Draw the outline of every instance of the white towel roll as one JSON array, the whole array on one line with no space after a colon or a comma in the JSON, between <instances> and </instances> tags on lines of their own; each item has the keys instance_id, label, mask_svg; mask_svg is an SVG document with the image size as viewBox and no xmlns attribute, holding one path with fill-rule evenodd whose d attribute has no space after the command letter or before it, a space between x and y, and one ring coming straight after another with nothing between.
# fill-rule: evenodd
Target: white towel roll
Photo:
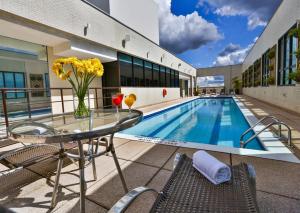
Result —
<instances>
[{"instance_id":1,"label":"white towel roll","mask_svg":"<svg viewBox=\"0 0 300 213\"><path fill-rule=\"evenodd\" d=\"M229 167L215 158L204 151L197 151L197 152L193 154L193 167L196 169L209 180L214 184L216 185L225 182L229 181L231 178L231 171Z\"/></svg>"}]
</instances>

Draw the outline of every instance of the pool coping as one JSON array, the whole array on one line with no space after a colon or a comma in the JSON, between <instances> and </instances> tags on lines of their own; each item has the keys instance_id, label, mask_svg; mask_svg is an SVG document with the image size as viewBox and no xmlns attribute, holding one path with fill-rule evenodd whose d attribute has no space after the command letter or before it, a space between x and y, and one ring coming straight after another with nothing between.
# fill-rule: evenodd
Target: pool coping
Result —
<instances>
[{"instance_id":1,"label":"pool coping","mask_svg":"<svg viewBox=\"0 0 300 213\"><path fill-rule=\"evenodd\" d=\"M213 151L241 155L256 157L291 162L296 163L300 163L300 161L280 140L268 129L259 135L258 137L263 147L267 150L259 150L239 148L218 145L202 144L190 142L170 141L157 138L153 138L140 136L136 136L120 133L115 134L116 137L139 141L176 146ZM223 96L218 97L203 97L206 98L232 98L235 102L239 108L241 112L250 126L254 125L258 120L254 114L241 102L237 98L233 96ZM180 103L175 104L145 113L144 112L144 116L152 115L157 113L189 102L200 98L196 97ZM256 132L263 128L265 125L259 125L252 129Z\"/></svg>"}]
</instances>

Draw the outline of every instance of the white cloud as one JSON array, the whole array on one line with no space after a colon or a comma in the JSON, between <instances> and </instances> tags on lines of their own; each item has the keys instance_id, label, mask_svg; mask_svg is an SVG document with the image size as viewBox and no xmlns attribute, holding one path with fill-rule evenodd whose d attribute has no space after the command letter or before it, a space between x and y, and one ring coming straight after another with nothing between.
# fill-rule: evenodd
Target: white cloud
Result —
<instances>
[{"instance_id":1,"label":"white cloud","mask_svg":"<svg viewBox=\"0 0 300 213\"><path fill-rule=\"evenodd\" d=\"M219 55L213 63L213 66L224 66L238 64L242 63L250 50L251 49L258 38L257 36L251 44L250 44L245 48L238 48L234 49L234 47L239 47L239 45L235 45L231 43L226 47L225 46L224 50L219 53ZM233 51L228 51L228 50L232 50Z\"/></svg>"},{"instance_id":2,"label":"white cloud","mask_svg":"<svg viewBox=\"0 0 300 213\"><path fill-rule=\"evenodd\" d=\"M224 86L224 76L206 76L204 77L198 77L197 80L197 85L199 85L201 87L215 87Z\"/></svg>"},{"instance_id":3,"label":"white cloud","mask_svg":"<svg viewBox=\"0 0 300 213\"><path fill-rule=\"evenodd\" d=\"M198 5L199 6L210 5L213 9L215 14L222 16L235 16L239 15L248 17L248 28L253 29L259 26L265 26L270 18L278 7L282 0L199 0Z\"/></svg>"},{"instance_id":4,"label":"white cloud","mask_svg":"<svg viewBox=\"0 0 300 213\"><path fill-rule=\"evenodd\" d=\"M217 26L212 23L210 23L200 16L196 11L192 13L185 16L181 15L177 16L171 13L171 0L154 0L159 6L159 14L160 36L160 45L173 52L177 54L184 52L188 50L196 49L210 42L216 41L222 38L218 31Z\"/></svg>"}]
</instances>

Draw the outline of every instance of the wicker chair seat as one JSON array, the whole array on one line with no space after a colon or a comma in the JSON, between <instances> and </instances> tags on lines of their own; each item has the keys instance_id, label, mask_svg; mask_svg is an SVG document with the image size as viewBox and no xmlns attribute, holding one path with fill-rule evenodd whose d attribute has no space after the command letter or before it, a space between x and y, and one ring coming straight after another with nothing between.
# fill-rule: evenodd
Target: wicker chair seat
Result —
<instances>
[{"instance_id":1,"label":"wicker chair seat","mask_svg":"<svg viewBox=\"0 0 300 213\"><path fill-rule=\"evenodd\" d=\"M151 210L152 213L162 212L166 213L170 212L174 213L205 212L229 212L227 213L255 212L259 211L257 206L256 199L255 179L251 178L249 174L247 164L242 163L239 165L232 167L232 181L218 185L214 185L210 182L201 174L193 168L191 159L185 156L183 156L164 188L156 200Z\"/></svg>"}]
</instances>

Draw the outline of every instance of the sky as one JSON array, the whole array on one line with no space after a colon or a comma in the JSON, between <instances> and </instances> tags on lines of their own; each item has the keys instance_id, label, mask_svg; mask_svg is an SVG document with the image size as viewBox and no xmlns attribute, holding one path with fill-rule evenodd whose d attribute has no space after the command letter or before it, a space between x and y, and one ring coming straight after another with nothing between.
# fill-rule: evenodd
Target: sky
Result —
<instances>
[{"instance_id":1,"label":"sky","mask_svg":"<svg viewBox=\"0 0 300 213\"><path fill-rule=\"evenodd\" d=\"M160 45L176 55L180 58L197 68L202 67L222 66L226 65L242 63L245 57L277 8L282 0L154 0L159 6Z\"/></svg>"}]
</instances>

